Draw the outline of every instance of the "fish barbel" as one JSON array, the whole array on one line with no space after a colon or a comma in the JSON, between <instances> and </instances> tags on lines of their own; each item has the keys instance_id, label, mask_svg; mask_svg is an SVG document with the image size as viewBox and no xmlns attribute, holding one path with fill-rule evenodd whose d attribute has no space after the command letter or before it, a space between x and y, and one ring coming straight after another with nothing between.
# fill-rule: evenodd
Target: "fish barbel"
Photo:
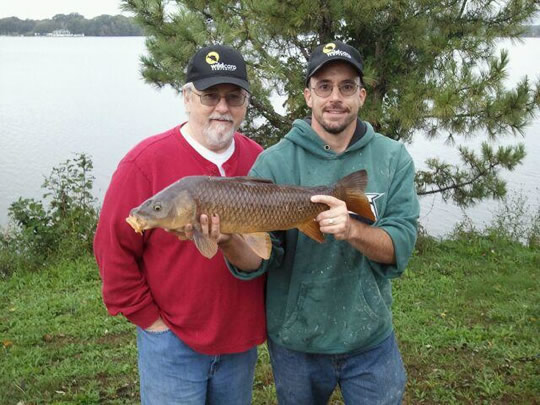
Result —
<instances>
[{"instance_id":1,"label":"fish barbel","mask_svg":"<svg viewBox=\"0 0 540 405\"><path fill-rule=\"evenodd\" d=\"M162 228L177 235L181 240L187 224L193 224L193 239L201 254L209 258L214 256L218 248L214 241L203 235L199 221L201 214L219 215L221 232L227 234L241 234L248 244L260 257L268 259L271 251L271 241L267 232L296 228L319 243L325 240L315 219L318 214L330 208L326 204L310 202L312 195L330 195L346 202L347 209L374 222L375 218L371 210L369 201L364 193L368 181L366 170L360 170L347 175L334 185L310 187L273 184L270 180L248 177L227 177L193 176L185 177L165 188L132 210L126 220L136 232L141 233L145 230L155 228Z\"/></svg>"}]
</instances>

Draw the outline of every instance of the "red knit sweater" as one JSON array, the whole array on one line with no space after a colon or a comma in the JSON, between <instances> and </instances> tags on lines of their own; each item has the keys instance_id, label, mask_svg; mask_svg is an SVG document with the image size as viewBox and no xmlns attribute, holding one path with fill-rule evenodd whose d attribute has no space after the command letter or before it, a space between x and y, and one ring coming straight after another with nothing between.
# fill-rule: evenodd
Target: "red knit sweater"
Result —
<instances>
[{"instance_id":1,"label":"red knit sweater","mask_svg":"<svg viewBox=\"0 0 540 405\"><path fill-rule=\"evenodd\" d=\"M230 273L220 252L209 260L200 254L192 241L181 241L175 236L160 229L148 230L141 237L125 222L130 210L170 184L185 176L196 175L220 176L217 166L203 158L185 141L178 126L166 132L146 139L132 149L119 164L105 196L94 241L94 251L103 283L103 300L112 316L121 313L140 328L147 328L160 316L176 335L194 350L206 354L239 353L265 341L264 278L260 277L249 281L239 280ZM223 166L227 176L245 176L262 148L245 136L235 133L235 152Z\"/></svg>"}]
</instances>

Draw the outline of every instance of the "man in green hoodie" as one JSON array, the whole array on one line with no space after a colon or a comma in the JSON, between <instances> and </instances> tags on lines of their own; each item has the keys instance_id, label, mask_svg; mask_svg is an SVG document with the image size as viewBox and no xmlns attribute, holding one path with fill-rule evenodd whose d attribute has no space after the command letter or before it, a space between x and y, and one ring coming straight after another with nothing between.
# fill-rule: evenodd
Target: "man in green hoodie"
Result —
<instances>
[{"instance_id":1,"label":"man in green hoodie","mask_svg":"<svg viewBox=\"0 0 540 405\"><path fill-rule=\"evenodd\" d=\"M274 233L272 255L266 262L255 256L237 236L219 235L219 220L214 217L204 231L216 239L229 262L231 271L237 278L248 279L267 274L266 310L269 348L279 403L299 405L325 404L338 384L347 404L401 404L406 379L406 375L393 331L391 309L391 279L399 277L404 271L415 244L419 206L414 185L414 164L404 145L375 132L370 124L357 118L366 96L362 80L362 59L357 49L338 41L316 47L312 54L307 69L305 99L312 112L311 118L295 121L291 130L280 142L260 155L249 173L253 176L270 179L279 184L310 186L333 184L346 175L364 168L368 174L367 194L376 220L373 224L350 214L345 202L330 196L313 196L312 201L326 204L330 207L316 218L322 232L326 234L326 243L319 244L296 230Z\"/></svg>"}]
</instances>

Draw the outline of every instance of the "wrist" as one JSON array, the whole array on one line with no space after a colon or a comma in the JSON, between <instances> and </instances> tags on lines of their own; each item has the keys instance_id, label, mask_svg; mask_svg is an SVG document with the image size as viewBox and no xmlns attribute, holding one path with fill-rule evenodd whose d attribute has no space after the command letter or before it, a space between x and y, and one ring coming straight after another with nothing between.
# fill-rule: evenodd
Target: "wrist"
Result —
<instances>
[{"instance_id":1,"label":"wrist","mask_svg":"<svg viewBox=\"0 0 540 405\"><path fill-rule=\"evenodd\" d=\"M365 239L366 233L371 230L371 226L357 220L352 220L350 225L348 234L347 241L352 242L357 242L361 241Z\"/></svg>"}]
</instances>

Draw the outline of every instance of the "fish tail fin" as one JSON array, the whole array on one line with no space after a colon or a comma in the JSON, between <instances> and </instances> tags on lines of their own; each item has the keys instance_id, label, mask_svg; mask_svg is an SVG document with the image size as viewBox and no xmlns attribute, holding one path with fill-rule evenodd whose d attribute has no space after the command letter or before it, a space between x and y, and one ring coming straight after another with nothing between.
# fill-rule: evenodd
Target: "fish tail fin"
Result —
<instances>
[{"instance_id":1,"label":"fish tail fin","mask_svg":"<svg viewBox=\"0 0 540 405\"><path fill-rule=\"evenodd\" d=\"M365 218L375 222L376 219L371 209L370 203L364 192L367 186L368 181L367 170L359 170L348 175L341 179L336 185L335 192L336 190L336 196L341 199L346 203L349 210Z\"/></svg>"}]
</instances>

